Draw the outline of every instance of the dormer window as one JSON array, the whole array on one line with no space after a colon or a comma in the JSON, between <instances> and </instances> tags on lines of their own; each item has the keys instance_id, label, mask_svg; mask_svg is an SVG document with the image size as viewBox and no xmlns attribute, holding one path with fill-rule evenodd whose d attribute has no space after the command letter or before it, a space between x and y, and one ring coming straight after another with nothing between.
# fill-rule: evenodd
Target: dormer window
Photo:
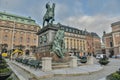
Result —
<instances>
[{"instance_id":1,"label":"dormer window","mask_svg":"<svg viewBox=\"0 0 120 80\"><path fill-rule=\"evenodd\" d=\"M11 17L7 16L8 19L11 19L9 18Z\"/></svg>"},{"instance_id":2,"label":"dormer window","mask_svg":"<svg viewBox=\"0 0 120 80\"><path fill-rule=\"evenodd\" d=\"M3 15L0 15L0 18L3 18Z\"/></svg>"},{"instance_id":3,"label":"dormer window","mask_svg":"<svg viewBox=\"0 0 120 80\"><path fill-rule=\"evenodd\" d=\"M24 21L24 19L21 19L21 21Z\"/></svg>"},{"instance_id":4,"label":"dormer window","mask_svg":"<svg viewBox=\"0 0 120 80\"><path fill-rule=\"evenodd\" d=\"M66 32L68 32L68 28L66 28Z\"/></svg>"},{"instance_id":5,"label":"dormer window","mask_svg":"<svg viewBox=\"0 0 120 80\"><path fill-rule=\"evenodd\" d=\"M17 16L15 19L16 20L18 20Z\"/></svg>"},{"instance_id":6,"label":"dormer window","mask_svg":"<svg viewBox=\"0 0 120 80\"><path fill-rule=\"evenodd\" d=\"M28 20L28 22L31 22L31 20Z\"/></svg>"}]
</instances>

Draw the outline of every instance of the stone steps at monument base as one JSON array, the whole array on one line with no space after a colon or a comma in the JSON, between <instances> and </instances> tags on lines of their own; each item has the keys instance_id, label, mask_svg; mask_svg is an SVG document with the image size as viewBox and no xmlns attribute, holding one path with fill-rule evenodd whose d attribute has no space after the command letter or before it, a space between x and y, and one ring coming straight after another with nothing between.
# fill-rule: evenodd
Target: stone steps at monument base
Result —
<instances>
[{"instance_id":1,"label":"stone steps at monument base","mask_svg":"<svg viewBox=\"0 0 120 80\"><path fill-rule=\"evenodd\" d=\"M52 69L57 69L64 68L68 68L69 67L69 63L52 63Z\"/></svg>"},{"instance_id":2,"label":"stone steps at monument base","mask_svg":"<svg viewBox=\"0 0 120 80\"><path fill-rule=\"evenodd\" d=\"M60 69L65 68L69 68L69 65L59 65L57 66L52 66L52 69Z\"/></svg>"}]
</instances>

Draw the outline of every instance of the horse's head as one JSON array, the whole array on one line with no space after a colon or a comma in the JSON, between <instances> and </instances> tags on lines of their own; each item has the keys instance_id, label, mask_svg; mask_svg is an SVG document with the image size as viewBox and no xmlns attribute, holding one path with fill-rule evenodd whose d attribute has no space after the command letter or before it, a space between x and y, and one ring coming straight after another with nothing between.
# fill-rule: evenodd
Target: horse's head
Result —
<instances>
[{"instance_id":1,"label":"horse's head","mask_svg":"<svg viewBox=\"0 0 120 80\"><path fill-rule=\"evenodd\" d=\"M49 2L46 4L46 8L48 9L50 7Z\"/></svg>"},{"instance_id":2,"label":"horse's head","mask_svg":"<svg viewBox=\"0 0 120 80\"><path fill-rule=\"evenodd\" d=\"M55 8L55 3L53 3L52 7Z\"/></svg>"}]
</instances>

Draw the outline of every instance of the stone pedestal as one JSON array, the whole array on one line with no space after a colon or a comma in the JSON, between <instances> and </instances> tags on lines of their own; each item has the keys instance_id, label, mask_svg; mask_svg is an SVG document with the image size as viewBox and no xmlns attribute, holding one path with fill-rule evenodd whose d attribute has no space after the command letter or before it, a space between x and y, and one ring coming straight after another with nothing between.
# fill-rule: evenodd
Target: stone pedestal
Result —
<instances>
[{"instance_id":1,"label":"stone pedestal","mask_svg":"<svg viewBox=\"0 0 120 80\"><path fill-rule=\"evenodd\" d=\"M73 56L71 56L70 67L77 67L77 57Z\"/></svg>"},{"instance_id":2,"label":"stone pedestal","mask_svg":"<svg viewBox=\"0 0 120 80\"><path fill-rule=\"evenodd\" d=\"M93 57L94 56L88 56L87 63L88 64L94 64Z\"/></svg>"},{"instance_id":3,"label":"stone pedestal","mask_svg":"<svg viewBox=\"0 0 120 80\"><path fill-rule=\"evenodd\" d=\"M39 57L37 58L41 59L43 57L51 57L51 53L50 55L51 52L52 44L54 40L56 33L58 30L59 29L60 29L59 25L55 24L51 25L50 24L44 27L39 31L37 32L38 38L38 43L37 54L39 54Z\"/></svg>"},{"instance_id":4,"label":"stone pedestal","mask_svg":"<svg viewBox=\"0 0 120 80\"><path fill-rule=\"evenodd\" d=\"M42 71L46 71L44 72L52 70L52 58L50 57L42 57Z\"/></svg>"}]
</instances>

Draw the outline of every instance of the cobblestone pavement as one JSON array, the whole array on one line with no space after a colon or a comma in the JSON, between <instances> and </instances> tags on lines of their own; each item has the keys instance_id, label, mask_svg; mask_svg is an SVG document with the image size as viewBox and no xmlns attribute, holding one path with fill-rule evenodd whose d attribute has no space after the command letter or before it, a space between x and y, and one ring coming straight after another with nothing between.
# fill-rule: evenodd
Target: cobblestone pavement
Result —
<instances>
[{"instance_id":1,"label":"cobblestone pavement","mask_svg":"<svg viewBox=\"0 0 120 80\"><path fill-rule=\"evenodd\" d=\"M42 80L98 80L104 77L105 77L110 74L114 72L120 68L120 59L112 59L108 60L111 62L106 66L103 66L103 70L99 71L100 72L95 72L88 75L72 76L68 76L66 77L64 76L65 77L61 76L63 77L58 76L50 78L44 79Z\"/></svg>"}]
</instances>

